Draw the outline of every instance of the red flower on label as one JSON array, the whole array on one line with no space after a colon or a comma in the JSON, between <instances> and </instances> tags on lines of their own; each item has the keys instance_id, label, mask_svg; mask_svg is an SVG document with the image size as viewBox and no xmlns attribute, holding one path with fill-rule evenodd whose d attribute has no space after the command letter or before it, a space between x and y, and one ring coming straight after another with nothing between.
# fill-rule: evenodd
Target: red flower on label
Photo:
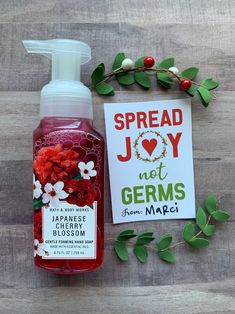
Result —
<instances>
[{"instance_id":1,"label":"red flower on label","mask_svg":"<svg viewBox=\"0 0 235 314\"><path fill-rule=\"evenodd\" d=\"M34 238L40 240L38 241L42 242L42 214L41 210L38 210L34 212Z\"/></svg>"},{"instance_id":2,"label":"red flower on label","mask_svg":"<svg viewBox=\"0 0 235 314\"><path fill-rule=\"evenodd\" d=\"M41 148L37 153L33 164L34 170L40 182L44 185L47 183L55 183L58 181L65 181L76 174L79 171L77 166L79 159L79 154L71 149L63 150L62 144L58 144L54 146L45 147Z\"/></svg>"},{"instance_id":3,"label":"red flower on label","mask_svg":"<svg viewBox=\"0 0 235 314\"><path fill-rule=\"evenodd\" d=\"M92 205L97 195L97 192L92 183L90 180L80 179L82 180L71 180L65 183L65 187L64 189L69 195L66 200L67 202L71 204L75 204L82 207L86 205Z\"/></svg>"}]
</instances>

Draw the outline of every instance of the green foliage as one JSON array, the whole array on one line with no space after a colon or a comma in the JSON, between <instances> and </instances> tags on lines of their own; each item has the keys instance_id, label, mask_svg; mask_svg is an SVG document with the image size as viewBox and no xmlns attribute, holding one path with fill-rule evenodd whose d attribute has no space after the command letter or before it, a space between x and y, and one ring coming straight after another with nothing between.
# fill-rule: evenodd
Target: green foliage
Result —
<instances>
[{"instance_id":1,"label":"green foliage","mask_svg":"<svg viewBox=\"0 0 235 314\"><path fill-rule=\"evenodd\" d=\"M198 87L197 91L200 97L202 103L204 107L207 107L212 98L212 96L209 90L203 87L204 86L199 86L199 89Z\"/></svg>"},{"instance_id":2,"label":"green foliage","mask_svg":"<svg viewBox=\"0 0 235 314\"><path fill-rule=\"evenodd\" d=\"M158 241L151 247L151 243L155 238L153 232L148 231L138 235L133 229L128 229L119 233L114 245L115 252L121 261L128 261L128 252L126 246L126 242L137 236L137 238L133 246L133 252L136 257L141 263L146 263L148 256L148 249L154 250L160 259L168 263L175 263L175 257L172 251L174 247L183 243L184 242L179 242L173 245L172 244L172 234L168 233L162 235ZM216 196L212 194L206 197L205 204L206 209L209 214L208 216L203 208L198 208L196 216L196 223L189 222L184 226L182 234L184 241L193 248L197 249L207 247L210 243L207 238L202 237L203 235L209 237L213 235L216 231L216 225L209 224L212 217L215 220L219 222L224 222L228 220L230 216L228 212L218 209ZM196 231L196 226L200 229Z\"/></svg>"},{"instance_id":3,"label":"green foliage","mask_svg":"<svg viewBox=\"0 0 235 314\"><path fill-rule=\"evenodd\" d=\"M150 79L145 73L141 71L142 72L135 72L134 76L135 82L139 84L141 86L146 89L149 89L151 86L151 81Z\"/></svg>"},{"instance_id":4,"label":"green foliage","mask_svg":"<svg viewBox=\"0 0 235 314\"><path fill-rule=\"evenodd\" d=\"M119 53L117 54L113 63L112 68L114 71L120 68L124 59L125 59L125 54L121 52L122 53Z\"/></svg>"},{"instance_id":5,"label":"green foliage","mask_svg":"<svg viewBox=\"0 0 235 314\"><path fill-rule=\"evenodd\" d=\"M37 210L42 208L45 204L44 205L42 201L42 197L41 195L38 199L34 198L33 201L33 206L34 210Z\"/></svg>"},{"instance_id":6,"label":"green foliage","mask_svg":"<svg viewBox=\"0 0 235 314\"><path fill-rule=\"evenodd\" d=\"M174 66L174 58L170 57L171 58L167 58L163 60L163 61L158 64L157 68L160 68L169 69L169 68Z\"/></svg>"},{"instance_id":7,"label":"green foliage","mask_svg":"<svg viewBox=\"0 0 235 314\"><path fill-rule=\"evenodd\" d=\"M205 247L209 245L209 241L207 239L203 238L196 237L196 238L191 239L188 243L191 247L196 248L201 248Z\"/></svg>"},{"instance_id":8,"label":"green foliage","mask_svg":"<svg viewBox=\"0 0 235 314\"><path fill-rule=\"evenodd\" d=\"M212 195L208 195L206 198L205 203L206 210L207 210L209 214L211 214L218 209L217 206L217 197L215 195L211 194Z\"/></svg>"},{"instance_id":9,"label":"green foliage","mask_svg":"<svg viewBox=\"0 0 235 314\"><path fill-rule=\"evenodd\" d=\"M159 255L160 259L161 259L166 262L169 263L174 263L176 260L174 254L171 252L173 251L167 250L163 251L160 251L158 255Z\"/></svg>"},{"instance_id":10,"label":"green foliage","mask_svg":"<svg viewBox=\"0 0 235 314\"><path fill-rule=\"evenodd\" d=\"M187 242L189 242L195 235L195 228L193 224L191 223L193 222L188 222L185 226L183 230L183 239Z\"/></svg>"},{"instance_id":11,"label":"green foliage","mask_svg":"<svg viewBox=\"0 0 235 314\"><path fill-rule=\"evenodd\" d=\"M135 63L135 67L144 67L144 60L145 56L142 57L138 59L137 60Z\"/></svg>"},{"instance_id":12,"label":"green foliage","mask_svg":"<svg viewBox=\"0 0 235 314\"><path fill-rule=\"evenodd\" d=\"M124 261L128 261L128 252L126 246L124 242L117 242L116 240L114 247L114 249L116 253L120 260Z\"/></svg>"},{"instance_id":13,"label":"green foliage","mask_svg":"<svg viewBox=\"0 0 235 314\"><path fill-rule=\"evenodd\" d=\"M188 68L185 70L181 72L180 77L182 78L186 78L192 80L196 77L199 71L199 69L195 67L192 67Z\"/></svg>"},{"instance_id":14,"label":"green foliage","mask_svg":"<svg viewBox=\"0 0 235 314\"><path fill-rule=\"evenodd\" d=\"M125 86L131 85L135 83L134 75L129 73L121 73L123 74L118 74L116 77L118 81L121 85L127 85Z\"/></svg>"},{"instance_id":15,"label":"green foliage","mask_svg":"<svg viewBox=\"0 0 235 314\"><path fill-rule=\"evenodd\" d=\"M219 82L210 78L211 79L207 79L201 82L201 86L202 86L209 90L212 90L218 87L219 86Z\"/></svg>"},{"instance_id":16,"label":"green foliage","mask_svg":"<svg viewBox=\"0 0 235 314\"><path fill-rule=\"evenodd\" d=\"M138 235L134 233L134 230L126 230L122 232L118 235L117 240L120 241L125 241L137 236Z\"/></svg>"},{"instance_id":17,"label":"green foliage","mask_svg":"<svg viewBox=\"0 0 235 314\"><path fill-rule=\"evenodd\" d=\"M196 222L199 228L202 230L204 229L207 223L207 217L203 209L202 208L198 208L196 218Z\"/></svg>"},{"instance_id":18,"label":"green foliage","mask_svg":"<svg viewBox=\"0 0 235 314\"><path fill-rule=\"evenodd\" d=\"M173 79L168 76L168 74L161 72L157 72L156 74L158 81L159 84L168 89L170 88L173 83Z\"/></svg>"},{"instance_id":19,"label":"green foliage","mask_svg":"<svg viewBox=\"0 0 235 314\"><path fill-rule=\"evenodd\" d=\"M212 213L212 217L217 221L219 222L223 222L227 221L230 217L230 214L228 212L220 210L218 210Z\"/></svg>"},{"instance_id":20,"label":"green foliage","mask_svg":"<svg viewBox=\"0 0 235 314\"><path fill-rule=\"evenodd\" d=\"M102 63L97 66L97 67L93 72L91 76L91 79L94 86L95 86L103 80L105 71L105 67L103 63Z\"/></svg>"},{"instance_id":21,"label":"green foliage","mask_svg":"<svg viewBox=\"0 0 235 314\"><path fill-rule=\"evenodd\" d=\"M135 245L134 248L134 253L137 258L141 263L145 263L147 259L148 255L148 252L146 247L142 245Z\"/></svg>"},{"instance_id":22,"label":"green foliage","mask_svg":"<svg viewBox=\"0 0 235 314\"><path fill-rule=\"evenodd\" d=\"M163 235L157 243L158 244L156 244L159 251L161 251L167 249L170 245L172 241L172 235L168 233L164 235Z\"/></svg>"},{"instance_id":23,"label":"green foliage","mask_svg":"<svg viewBox=\"0 0 235 314\"><path fill-rule=\"evenodd\" d=\"M146 90L150 88L152 83L148 75L149 71L155 71L157 80L160 85L167 89L171 88L176 78L178 79L178 83L182 78L187 78L192 81L192 85L189 90L184 91L191 97L198 95L201 102L204 107L207 107L212 99L212 95L210 91L218 87L219 86L219 82L210 78L203 80L200 85L193 81L196 76L197 76L199 69L195 67L190 67L182 71L180 75L173 75L168 69L174 66L174 58L170 57L165 59L158 64L155 69L149 69L144 66L144 56L136 60L134 69L122 69L122 63L126 58L125 53L121 52L116 55L112 65L113 72L105 74L105 67L104 63L99 64L93 72L91 76L91 79L97 93L104 96L109 96L114 95L114 90L112 86L105 82L114 76L120 85L127 86L132 85L136 83Z\"/></svg>"},{"instance_id":24,"label":"green foliage","mask_svg":"<svg viewBox=\"0 0 235 314\"><path fill-rule=\"evenodd\" d=\"M111 85L104 82L100 82L100 83L96 85L96 90L98 94L106 96L110 96L114 95L114 90L112 86Z\"/></svg>"}]
</instances>

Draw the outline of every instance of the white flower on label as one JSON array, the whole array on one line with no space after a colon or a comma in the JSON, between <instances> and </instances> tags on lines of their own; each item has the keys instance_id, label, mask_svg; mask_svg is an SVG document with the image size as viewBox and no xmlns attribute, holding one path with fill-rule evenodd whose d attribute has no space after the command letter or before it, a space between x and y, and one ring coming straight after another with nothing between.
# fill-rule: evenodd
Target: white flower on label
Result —
<instances>
[{"instance_id":1,"label":"white flower on label","mask_svg":"<svg viewBox=\"0 0 235 314\"><path fill-rule=\"evenodd\" d=\"M179 73L179 71L177 67L170 67L168 70L172 72L176 75L180 74Z\"/></svg>"},{"instance_id":2,"label":"white flower on label","mask_svg":"<svg viewBox=\"0 0 235 314\"><path fill-rule=\"evenodd\" d=\"M93 161L89 161L87 164L83 162L79 162L78 167L80 170L81 175L83 178L84 179L90 180L90 178L95 176L97 175L97 171L93 169L94 167L94 163Z\"/></svg>"},{"instance_id":3,"label":"white flower on label","mask_svg":"<svg viewBox=\"0 0 235 314\"><path fill-rule=\"evenodd\" d=\"M127 70L134 68L134 63L131 59L127 58L125 58L122 62L121 67L122 69Z\"/></svg>"},{"instance_id":4,"label":"white flower on label","mask_svg":"<svg viewBox=\"0 0 235 314\"><path fill-rule=\"evenodd\" d=\"M38 243L40 242L36 239L34 239L34 257L36 257L36 255L41 256L47 256L49 255L47 250L46 249L46 244L42 243Z\"/></svg>"},{"instance_id":5,"label":"white flower on label","mask_svg":"<svg viewBox=\"0 0 235 314\"><path fill-rule=\"evenodd\" d=\"M35 175L33 173L33 197L37 199L38 198L42 195L43 191L42 193L41 185L40 181L35 179Z\"/></svg>"},{"instance_id":6,"label":"white flower on label","mask_svg":"<svg viewBox=\"0 0 235 314\"><path fill-rule=\"evenodd\" d=\"M61 181L57 181L53 186L51 183L47 183L44 188L45 192L42 197L42 200L44 204L46 204L50 202L50 205L53 207L58 207L59 205L59 200L67 198L68 194L63 190L64 186L64 183Z\"/></svg>"}]
</instances>

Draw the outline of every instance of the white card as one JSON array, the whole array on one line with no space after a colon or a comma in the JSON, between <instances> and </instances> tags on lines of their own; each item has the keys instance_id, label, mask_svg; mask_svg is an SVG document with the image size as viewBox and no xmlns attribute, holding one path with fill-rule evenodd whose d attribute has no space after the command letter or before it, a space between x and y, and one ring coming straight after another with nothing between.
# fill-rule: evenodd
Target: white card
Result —
<instances>
[{"instance_id":1,"label":"white card","mask_svg":"<svg viewBox=\"0 0 235 314\"><path fill-rule=\"evenodd\" d=\"M170 100L132 103L108 103L104 104L107 144L113 219L113 223L122 223L134 221L172 219L195 218L195 196L193 166L191 104L190 99Z\"/></svg>"}]
</instances>

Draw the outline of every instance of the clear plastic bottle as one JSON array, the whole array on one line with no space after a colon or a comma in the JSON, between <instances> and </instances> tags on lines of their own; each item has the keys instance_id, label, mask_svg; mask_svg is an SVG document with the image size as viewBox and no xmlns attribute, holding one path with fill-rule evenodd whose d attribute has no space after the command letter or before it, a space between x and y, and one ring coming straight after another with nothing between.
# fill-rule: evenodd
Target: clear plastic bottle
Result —
<instances>
[{"instance_id":1,"label":"clear plastic bottle","mask_svg":"<svg viewBox=\"0 0 235 314\"><path fill-rule=\"evenodd\" d=\"M91 93L80 81L80 65L90 60L90 48L85 43L69 40L57 39L46 41L23 41L25 47L28 52L42 54L52 58L52 81L43 88L41 93L40 108L41 121L34 133L33 153L34 152L33 164L34 224L34 248L35 264L46 270L61 274L73 274L95 269L102 264L104 249L104 211L103 206L104 182L104 141L102 137L93 127Z\"/></svg>"}]
</instances>

